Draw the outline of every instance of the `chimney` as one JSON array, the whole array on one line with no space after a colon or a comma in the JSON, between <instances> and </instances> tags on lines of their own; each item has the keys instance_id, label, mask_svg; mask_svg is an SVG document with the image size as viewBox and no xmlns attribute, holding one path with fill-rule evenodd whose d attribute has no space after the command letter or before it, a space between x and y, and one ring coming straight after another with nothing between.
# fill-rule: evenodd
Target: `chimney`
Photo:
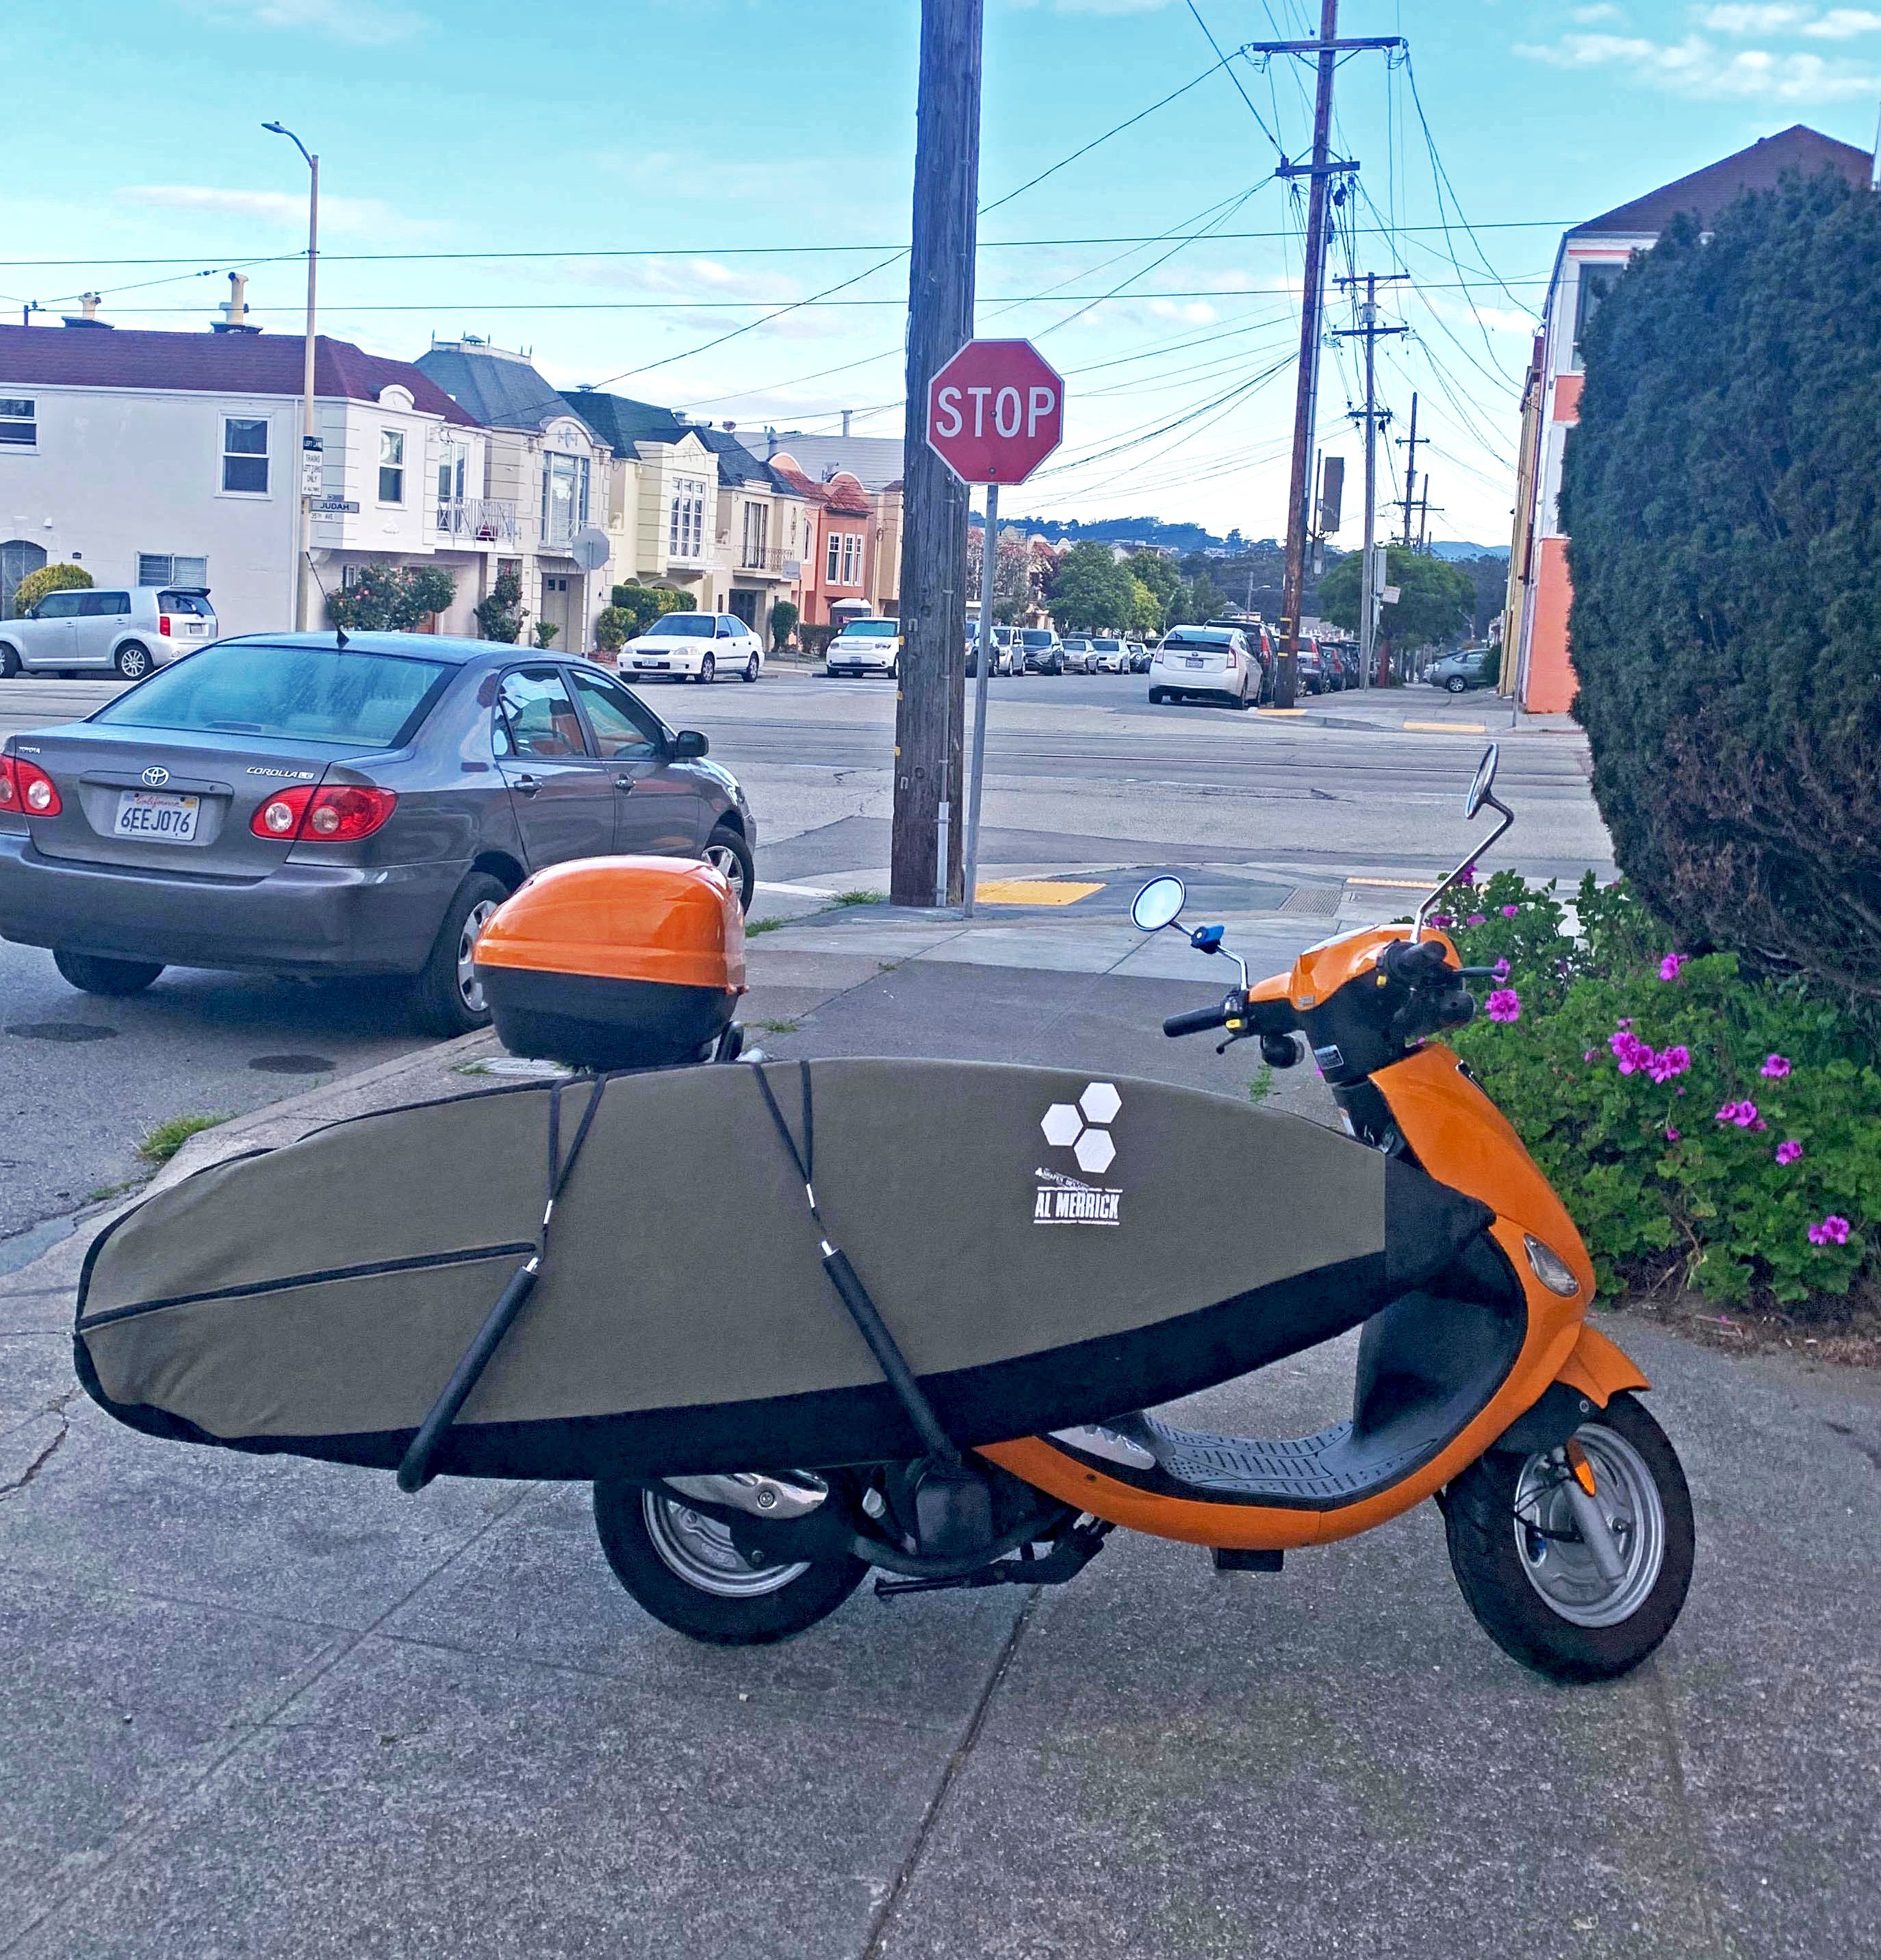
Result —
<instances>
[{"instance_id":1,"label":"chimney","mask_svg":"<svg viewBox=\"0 0 1881 1960\"><path fill-rule=\"evenodd\" d=\"M67 327L110 329L113 324L98 318L98 310L101 304L101 295L96 292L87 292L81 296L81 312L78 316L62 316L64 323Z\"/></svg>"},{"instance_id":2,"label":"chimney","mask_svg":"<svg viewBox=\"0 0 1881 1960\"><path fill-rule=\"evenodd\" d=\"M774 425L767 425L764 431L766 443L766 461L775 457L778 447L776 431Z\"/></svg>"},{"instance_id":3,"label":"chimney","mask_svg":"<svg viewBox=\"0 0 1881 1960\"><path fill-rule=\"evenodd\" d=\"M852 414L853 411L847 409L841 412L841 434L845 441L850 438Z\"/></svg>"},{"instance_id":4,"label":"chimney","mask_svg":"<svg viewBox=\"0 0 1881 1960\"><path fill-rule=\"evenodd\" d=\"M246 276L233 271L228 274L230 290L229 298L220 305L224 318L211 322L212 330L217 332L256 333L261 330L247 320L248 310L245 298Z\"/></svg>"}]
</instances>

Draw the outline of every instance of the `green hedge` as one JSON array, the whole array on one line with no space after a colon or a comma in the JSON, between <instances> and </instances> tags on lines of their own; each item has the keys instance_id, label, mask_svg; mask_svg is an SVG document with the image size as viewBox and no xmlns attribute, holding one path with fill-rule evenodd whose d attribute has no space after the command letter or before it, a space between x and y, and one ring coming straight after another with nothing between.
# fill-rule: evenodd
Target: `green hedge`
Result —
<instances>
[{"instance_id":1,"label":"green hedge","mask_svg":"<svg viewBox=\"0 0 1881 1960\"><path fill-rule=\"evenodd\" d=\"M1874 1293L1881 1275L1875 1227L1881 1219L1881 1080L1856 1025L1838 1005L1801 985L1746 979L1731 953L1683 959L1666 948L1663 929L1623 884L1597 889L1590 873L1574 900L1579 931L1571 934L1552 884L1537 891L1506 871L1453 896L1450 930L1466 964L1508 966L1481 1017L1455 1042L1567 1202L1590 1248L1604 1290L1682 1284L1714 1301L1820 1306Z\"/></svg>"}]
</instances>

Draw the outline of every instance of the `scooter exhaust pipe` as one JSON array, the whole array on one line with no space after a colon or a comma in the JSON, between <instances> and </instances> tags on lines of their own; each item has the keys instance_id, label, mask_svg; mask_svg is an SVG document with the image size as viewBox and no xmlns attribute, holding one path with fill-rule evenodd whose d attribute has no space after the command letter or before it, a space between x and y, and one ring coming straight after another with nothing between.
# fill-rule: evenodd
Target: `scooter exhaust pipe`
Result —
<instances>
[{"instance_id":1,"label":"scooter exhaust pipe","mask_svg":"<svg viewBox=\"0 0 1881 1960\"><path fill-rule=\"evenodd\" d=\"M741 1511L758 1517L775 1521L799 1519L818 1510L828 1496L828 1485L809 1473L802 1473L801 1481L788 1481L757 1473L743 1472L666 1478L661 1481L666 1489L677 1496Z\"/></svg>"}]
</instances>

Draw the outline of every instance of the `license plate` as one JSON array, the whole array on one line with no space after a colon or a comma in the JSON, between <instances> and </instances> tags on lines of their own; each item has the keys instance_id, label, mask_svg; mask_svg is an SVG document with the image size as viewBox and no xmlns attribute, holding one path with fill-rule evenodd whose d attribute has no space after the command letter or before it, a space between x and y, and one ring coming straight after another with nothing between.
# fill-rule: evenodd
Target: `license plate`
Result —
<instances>
[{"instance_id":1,"label":"license plate","mask_svg":"<svg viewBox=\"0 0 1881 1960\"><path fill-rule=\"evenodd\" d=\"M198 637L207 631L206 625L199 622L186 623L183 629L186 634Z\"/></svg>"},{"instance_id":2,"label":"license plate","mask_svg":"<svg viewBox=\"0 0 1881 1960\"><path fill-rule=\"evenodd\" d=\"M113 834L119 838L186 844L195 842L201 798L195 796L132 789L120 794Z\"/></svg>"},{"instance_id":3,"label":"license plate","mask_svg":"<svg viewBox=\"0 0 1881 1960\"><path fill-rule=\"evenodd\" d=\"M667 670L670 664L667 660L643 658L637 658L634 662L635 667L640 670Z\"/></svg>"},{"instance_id":4,"label":"license plate","mask_svg":"<svg viewBox=\"0 0 1881 1960\"><path fill-rule=\"evenodd\" d=\"M1187 668L1199 669L1204 666L1204 661L1202 657L1196 656L1188 656L1184 657L1184 664Z\"/></svg>"}]
</instances>

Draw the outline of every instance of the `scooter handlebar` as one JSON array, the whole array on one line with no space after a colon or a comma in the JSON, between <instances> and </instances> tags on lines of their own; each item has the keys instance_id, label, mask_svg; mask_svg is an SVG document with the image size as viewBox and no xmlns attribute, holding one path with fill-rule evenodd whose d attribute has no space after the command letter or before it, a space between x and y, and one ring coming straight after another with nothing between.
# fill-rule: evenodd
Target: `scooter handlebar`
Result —
<instances>
[{"instance_id":1,"label":"scooter handlebar","mask_svg":"<svg viewBox=\"0 0 1881 1960\"><path fill-rule=\"evenodd\" d=\"M1165 1036L1174 1037L1219 1029L1225 1026L1231 1016L1232 1001L1228 998L1209 1006L1167 1017L1162 1026Z\"/></svg>"}]
</instances>

